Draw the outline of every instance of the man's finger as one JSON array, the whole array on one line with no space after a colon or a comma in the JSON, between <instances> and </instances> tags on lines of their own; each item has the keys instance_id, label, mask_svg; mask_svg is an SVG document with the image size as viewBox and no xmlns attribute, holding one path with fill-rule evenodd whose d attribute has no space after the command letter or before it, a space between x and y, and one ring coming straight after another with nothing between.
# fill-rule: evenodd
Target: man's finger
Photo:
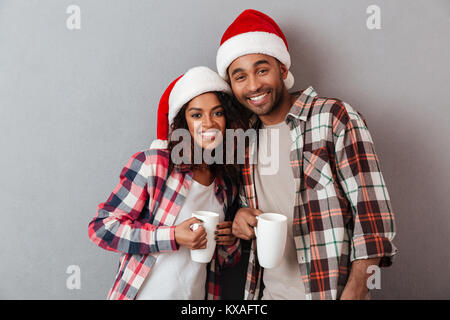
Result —
<instances>
[{"instance_id":1,"label":"man's finger","mask_svg":"<svg viewBox=\"0 0 450 320\"><path fill-rule=\"evenodd\" d=\"M258 216L264 213L260 210L258 209L254 209L253 208L252 213L254 216Z\"/></svg>"},{"instance_id":2,"label":"man's finger","mask_svg":"<svg viewBox=\"0 0 450 320\"><path fill-rule=\"evenodd\" d=\"M248 237L248 240L255 238L255 234L253 229L252 228L248 234L247 233Z\"/></svg>"},{"instance_id":3,"label":"man's finger","mask_svg":"<svg viewBox=\"0 0 450 320\"><path fill-rule=\"evenodd\" d=\"M232 227L232 234L238 238L246 240L249 240L246 234L242 230L242 229L239 224L235 222Z\"/></svg>"},{"instance_id":4,"label":"man's finger","mask_svg":"<svg viewBox=\"0 0 450 320\"><path fill-rule=\"evenodd\" d=\"M247 221L248 225L252 227L258 226L257 225L258 221L257 219L253 217L249 217Z\"/></svg>"}]
</instances>

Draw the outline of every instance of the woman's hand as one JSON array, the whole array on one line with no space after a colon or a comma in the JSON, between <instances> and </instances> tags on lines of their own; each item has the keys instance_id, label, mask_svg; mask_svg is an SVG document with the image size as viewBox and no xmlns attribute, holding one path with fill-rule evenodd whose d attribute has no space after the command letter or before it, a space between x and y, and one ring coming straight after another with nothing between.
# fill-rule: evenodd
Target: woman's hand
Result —
<instances>
[{"instance_id":1,"label":"woman's hand","mask_svg":"<svg viewBox=\"0 0 450 320\"><path fill-rule=\"evenodd\" d=\"M207 241L206 236L206 232L203 226L200 225L194 232L190 227L194 224L202 222L198 219L193 217L184 221L175 227L175 240L178 245L185 247L189 249L205 249Z\"/></svg>"},{"instance_id":2,"label":"woman's hand","mask_svg":"<svg viewBox=\"0 0 450 320\"><path fill-rule=\"evenodd\" d=\"M232 233L232 221L226 221L219 223L215 232L215 236L216 244L219 245L231 245L235 243L236 239L236 238Z\"/></svg>"}]
</instances>

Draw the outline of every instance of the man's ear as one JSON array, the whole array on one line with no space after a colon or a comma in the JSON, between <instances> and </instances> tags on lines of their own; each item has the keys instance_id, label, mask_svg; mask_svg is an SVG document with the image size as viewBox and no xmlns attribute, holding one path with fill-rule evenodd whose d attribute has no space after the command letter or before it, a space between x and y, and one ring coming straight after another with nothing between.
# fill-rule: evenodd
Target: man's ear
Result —
<instances>
[{"instance_id":1,"label":"man's ear","mask_svg":"<svg viewBox=\"0 0 450 320\"><path fill-rule=\"evenodd\" d=\"M286 79L288 75L288 71L289 71L288 69L283 63L279 62L280 71L283 79L284 80Z\"/></svg>"}]
</instances>

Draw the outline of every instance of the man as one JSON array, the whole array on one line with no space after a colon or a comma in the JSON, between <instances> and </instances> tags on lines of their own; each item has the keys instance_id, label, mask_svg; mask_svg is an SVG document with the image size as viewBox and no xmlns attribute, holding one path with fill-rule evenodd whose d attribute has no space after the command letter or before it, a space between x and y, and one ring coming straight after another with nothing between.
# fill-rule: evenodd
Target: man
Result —
<instances>
[{"instance_id":1,"label":"man","mask_svg":"<svg viewBox=\"0 0 450 320\"><path fill-rule=\"evenodd\" d=\"M250 164L248 151L243 172L243 187L241 191L242 208L237 212L232 229L235 236L245 240L252 239L245 293L245 299L368 299L367 279L371 275L366 272L370 265L389 266L397 250L392 242L395 235L394 219L390 202L371 137L362 115L346 103L338 99L320 98L311 86L299 94L291 94L287 91L293 86L294 79L289 70L291 63L287 42L280 28L269 16L254 10L247 10L240 14L224 33L217 55L217 66L219 74L230 82L234 95L241 104L253 113L255 129L278 130L279 141L269 141L270 134L259 136L258 148L265 147L270 150L270 143L279 143L279 171L272 175L264 175L261 163ZM277 212L288 216L288 233L283 260L279 266L271 269L264 269L259 265L256 253L256 243L253 227L257 225L256 216L264 212Z\"/></svg>"}]
</instances>

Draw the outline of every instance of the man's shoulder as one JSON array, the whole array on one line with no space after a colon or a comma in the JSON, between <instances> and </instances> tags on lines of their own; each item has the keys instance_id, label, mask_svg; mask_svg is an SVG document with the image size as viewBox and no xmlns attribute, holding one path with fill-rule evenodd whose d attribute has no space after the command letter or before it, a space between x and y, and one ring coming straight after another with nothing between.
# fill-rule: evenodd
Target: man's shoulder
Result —
<instances>
[{"instance_id":1,"label":"man's shoulder","mask_svg":"<svg viewBox=\"0 0 450 320\"><path fill-rule=\"evenodd\" d=\"M348 103L339 98L319 96L313 87L309 86L307 89L293 93L291 94L297 97L293 114L302 115L306 116L310 121L317 121L319 117L321 122L330 121L334 123L339 121L345 124L352 120L364 120L361 113Z\"/></svg>"},{"instance_id":2,"label":"man's shoulder","mask_svg":"<svg viewBox=\"0 0 450 320\"><path fill-rule=\"evenodd\" d=\"M341 119L344 121L355 120L359 120L363 118L360 112L356 110L353 106L346 102L342 100L337 98L323 97L318 97L313 104L312 109L312 115L324 113L330 113L334 118Z\"/></svg>"},{"instance_id":3,"label":"man's shoulder","mask_svg":"<svg viewBox=\"0 0 450 320\"><path fill-rule=\"evenodd\" d=\"M361 121L365 123L365 119L361 113L351 105L343 100L338 98L317 96L311 105L311 110L309 120L312 122L320 122L322 125L325 122L333 128L333 131L339 131L347 127L348 123L352 121Z\"/></svg>"}]
</instances>

